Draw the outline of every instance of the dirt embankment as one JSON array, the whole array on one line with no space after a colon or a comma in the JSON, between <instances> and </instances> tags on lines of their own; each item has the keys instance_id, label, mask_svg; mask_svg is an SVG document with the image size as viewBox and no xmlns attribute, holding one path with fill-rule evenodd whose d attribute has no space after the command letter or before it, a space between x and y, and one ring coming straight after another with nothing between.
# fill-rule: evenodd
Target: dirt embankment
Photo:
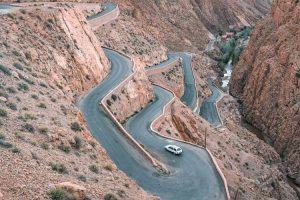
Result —
<instances>
[{"instance_id":1,"label":"dirt embankment","mask_svg":"<svg viewBox=\"0 0 300 200\"><path fill-rule=\"evenodd\" d=\"M244 112L246 119L264 132L268 137L270 137L275 148L283 160L287 173L291 175L299 172L300 166L300 154L298 153L300 149L300 103L300 46L299 33L300 27L300 5L297 1L279 0L273 1L272 15L259 22L252 34L251 39L247 48L242 55L240 61L233 72L232 80L230 82L230 92L235 96L239 97L242 101Z\"/></svg>"},{"instance_id":2,"label":"dirt embankment","mask_svg":"<svg viewBox=\"0 0 300 200\"><path fill-rule=\"evenodd\" d=\"M9 199L48 199L47 193L53 185L62 182L69 181L85 187L87 195L93 199L101 199L106 195L112 195L118 198L127 199L155 199L139 188L136 183L127 177L123 172L119 171L107 155L105 151L92 136L85 126L83 118L74 104L75 97L86 91L104 79L109 70L108 62L96 37L91 30L83 14L78 10L67 7L56 8L38 7L22 9L0 16L1 28L0 33L0 78L0 168L0 198Z\"/></svg>"}]
</instances>

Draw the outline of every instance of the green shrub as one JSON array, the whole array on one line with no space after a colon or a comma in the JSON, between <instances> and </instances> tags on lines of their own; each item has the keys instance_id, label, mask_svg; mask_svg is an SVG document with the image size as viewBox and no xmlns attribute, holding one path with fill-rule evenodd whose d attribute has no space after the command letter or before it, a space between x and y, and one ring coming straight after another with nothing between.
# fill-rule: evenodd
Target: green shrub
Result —
<instances>
[{"instance_id":1,"label":"green shrub","mask_svg":"<svg viewBox=\"0 0 300 200\"><path fill-rule=\"evenodd\" d=\"M49 87L45 84L47 83L42 82L41 81L39 85L42 87L47 88Z\"/></svg>"},{"instance_id":2,"label":"green shrub","mask_svg":"<svg viewBox=\"0 0 300 200\"><path fill-rule=\"evenodd\" d=\"M5 97L6 99L10 96L4 91L0 91L0 96Z\"/></svg>"},{"instance_id":3,"label":"green shrub","mask_svg":"<svg viewBox=\"0 0 300 200\"><path fill-rule=\"evenodd\" d=\"M27 91L29 90L29 86L25 83L19 83L18 86L18 90Z\"/></svg>"},{"instance_id":4,"label":"green shrub","mask_svg":"<svg viewBox=\"0 0 300 200\"><path fill-rule=\"evenodd\" d=\"M35 85L35 82L32 80L26 77L21 74L19 74L19 77L23 80L29 84L34 85Z\"/></svg>"},{"instance_id":5,"label":"green shrub","mask_svg":"<svg viewBox=\"0 0 300 200\"><path fill-rule=\"evenodd\" d=\"M17 111L17 107L16 104L12 103L13 102L9 102L5 105L8 105L6 106L10 108L10 109L15 111L16 109Z\"/></svg>"},{"instance_id":6,"label":"green shrub","mask_svg":"<svg viewBox=\"0 0 300 200\"><path fill-rule=\"evenodd\" d=\"M300 78L300 71L299 69L296 73L296 77L299 78Z\"/></svg>"},{"instance_id":7,"label":"green shrub","mask_svg":"<svg viewBox=\"0 0 300 200\"><path fill-rule=\"evenodd\" d=\"M68 173L67 169L63 164L59 163L50 163L50 165L52 169L53 170L61 174L67 174Z\"/></svg>"},{"instance_id":8,"label":"green shrub","mask_svg":"<svg viewBox=\"0 0 300 200\"><path fill-rule=\"evenodd\" d=\"M3 139L0 139L0 147L7 148L11 148L14 146L12 144L7 142Z\"/></svg>"},{"instance_id":9,"label":"green shrub","mask_svg":"<svg viewBox=\"0 0 300 200\"><path fill-rule=\"evenodd\" d=\"M11 86L11 87L6 88L6 90L10 93L15 94L13 93L17 93L17 92L15 88Z\"/></svg>"},{"instance_id":10,"label":"green shrub","mask_svg":"<svg viewBox=\"0 0 300 200\"><path fill-rule=\"evenodd\" d=\"M48 128L39 128L38 130L40 134L45 135L49 134L48 133Z\"/></svg>"},{"instance_id":11,"label":"green shrub","mask_svg":"<svg viewBox=\"0 0 300 200\"><path fill-rule=\"evenodd\" d=\"M35 132L35 128L33 127L34 126L28 123L26 123L23 127L24 129L31 133L34 133Z\"/></svg>"},{"instance_id":12,"label":"green shrub","mask_svg":"<svg viewBox=\"0 0 300 200\"><path fill-rule=\"evenodd\" d=\"M104 200L118 200L113 194L109 193L104 196Z\"/></svg>"},{"instance_id":13,"label":"green shrub","mask_svg":"<svg viewBox=\"0 0 300 200\"><path fill-rule=\"evenodd\" d=\"M75 200L76 198L70 193L66 190L61 188L53 188L55 189L51 189L48 193L49 196L51 200Z\"/></svg>"},{"instance_id":14,"label":"green shrub","mask_svg":"<svg viewBox=\"0 0 300 200\"><path fill-rule=\"evenodd\" d=\"M113 101L116 101L117 99L117 97L114 93L112 96Z\"/></svg>"},{"instance_id":15,"label":"green shrub","mask_svg":"<svg viewBox=\"0 0 300 200\"><path fill-rule=\"evenodd\" d=\"M0 133L0 138L1 140L5 140L6 138L4 134Z\"/></svg>"},{"instance_id":16,"label":"green shrub","mask_svg":"<svg viewBox=\"0 0 300 200\"><path fill-rule=\"evenodd\" d=\"M18 52L19 51L13 50L12 52L14 55L19 57L20 56L22 55Z\"/></svg>"},{"instance_id":17,"label":"green shrub","mask_svg":"<svg viewBox=\"0 0 300 200\"><path fill-rule=\"evenodd\" d=\"M0 71L6 75L12 76L10 75L12 75L10 69L9 69L3 65L0 64Z\"/></svg>"},{"instance_id":18,"label":"green shrub","mask_svg":"<svg viewBox=\"0 0 300 200\"><path fill-rule=\"evenodd\" d=\"M7 113L6 110L0 108L0 117L7 117Z\"/></svg>"},{"instance_id":19,"label":"green shrub","mask_svg":"<svg viewBox=\"0 0 300 200\"><path fill-rule=\"evenodd\" d=\"M58 146L58 150L59 148L60 150L65 152L68 153L69 153L71 149L70 150L70 146L68 146L63 143L62 143Z\"/></svg>"},{"instance_id":20,"label":"green shrub","mask_svg":"<svg viewBox=\"0 0 300 200\"><path fill-rule=\"evenodd\" d=\"M13 154L14 153L17 154L21 152L21 150L19 148L15 147L11 150Z\"/></svg>"},{"instance_id":21,"label":"green shrub","mask_svg":"<svg viewBox=\"0 0 300 200\"><path fill-rule=\"evenodd\" d=\"M219 61L218 64L219 69L222 71L226 70L225 69L226 64L222 61Z\"/></svg>"},{"instance_id":22,"label":"green shrub","mask_svg":"<svg viewBox=\"0 0 300 200\"><path fill-rule=\"evenodd\" d=\"M32 57L30 52L25 52L25 56L27 60L32 60Z\"/></svg>"},{"instance_id":23,"label":"green shrub","mask_svg":"<svg viewBox=\"0 0 300 200\"><path fill-rule=\"evenodd\" d=\"M112 104L110 100L105 101L107 102L108 106L111 106Z\"/></svg>"},{"instance_id":24,"label":"green shrub","mask_svg":"<svg viewBox=\"0 0 300 200\"><path fill-rule=\"evenodd\" d=\"M74 138L75 143L74 143L73 147L77 149L80 149L82 144L82 139L80 137L76 136Z\"/></svg>"},{"instance_id":25,"label":"green shrub","mask_svg":"<svg viewBox=\"0 0 300 200\"><path fill-rule=\"evenodd\" d=\"M32 94L31 96L32 98L37 100L38 98L39 97L35 94Z\"/></svg>"},{"instance_id":26,"label":"green shrub","mask_svg":"<svg viewBox=\"0 0 300 200\"><path fill-rule=\"evenodd\" d=\"M49 148L49 144L44 142L40 144L40 147L43 149L48 150Z\"/></svg>"},{"instance_id":27,"label":"green shrub","mask_svg":"<svg viewBox=\"0 0 300 200\"><path fill-rule=\"evenodd\" d=\"M99 173L99 168L95 165L94 164L89 166L89 170L97 174Z\"/></svg>"},{"instance_id":28,"label":"green shrub","mask_svg":"<svg viewBox=\"0 0 300 200\"><path fill-rule=\"evenodd\" d=\"M42 103L41 103L37 106L44 109L48 108L47 107L46 104Z\"/></svg>"},{"instance_id":29,"label":"green shrub","mask_svg":"<svg viewBox=\"0 0 300 200\"><path fill-rule=\"evenodd\" d=\"M79 175L78 177L78 181L79 180L83 182L86 182L87 179L86 178L84 175Z\"/></svg>"},{"instance_id":30,"label":"green shrub","mask_svg":"<svg viewBox=\"0 0 300 200\"><path fill-rule=\"evenodd\" d=\"M19 63L13 63L13 66L17 69L21 70L22 72L24 70L23 66Z\"/></svg>"},{"instance_id":31,"label":"green shrub","mask_svg":"<svg viewBox=\"0 0 300 200\"><path fill-rule=\"evenodd\" d=\"M71 123L71 129L76 132L80 131L84 130L83 129L78 122L75 122Z\"/></svg>"},{"instance_id":32,"label":"green shrub","mask_svg":"<svg viewBox=\"0 0 300 200\"><path fill-rule=\"evenodd\" d=\"M112 171L113 169L112 165L108 164L110 165L106 165L104 168L105 170Z\"/></svg>"}]
</instances>

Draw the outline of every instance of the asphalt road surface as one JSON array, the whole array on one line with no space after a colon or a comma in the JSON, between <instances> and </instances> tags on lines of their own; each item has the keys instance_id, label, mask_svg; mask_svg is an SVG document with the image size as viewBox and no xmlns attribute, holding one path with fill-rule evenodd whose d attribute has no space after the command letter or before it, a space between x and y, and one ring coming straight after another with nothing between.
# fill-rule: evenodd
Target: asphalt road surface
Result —
<instances>
[{"instance_id":1,"label":"asphalt road surface","mask_svg":"<svg viewBox=\"0 0 300 200\"><path fill-rule=\"evenodd\" d=\"M162 111L163 106L170 101L172 97L171 93L159 87L154 88L156 99L139 113L129 120L125 125L134 138L144 145L147 150L166 165L171 172L171 174L167 176L158 173L156 169L135 150L127 141L122 134L111 121L99 105L99 101L112 89L128 76L131 72L132 64L130 60L119 54L113 51L105 49L106 56L108 57L112 64L110 73L106 79L79 100L78 105L86 120L88 128L94 136L106 150L111 159L115 162L117 166L129 176L136 180L139 185L146 190L160 197L164 200L197 200L219 200L226 199L226 195L224 185L209 156L205 150L193 146L163 139L151 132L149 129L150 124ZM164 145L171 143L176 144L183 148L183 155L176 156L164 150Z\"/></svg>"},{"instance_id":2,"label":"asphalt road surface","mask_svg":"<svg viewBox=\"0 0 300 200\"><path fill-rule=\"evenodd\" d=\"M116 5L112 3L105 3L101 5L103 6L103 10L100 12L92 16L88 17L87 16L87 20L91 20L96 18L99 17L100 17L110 12L116 8Z\"/></svg>"},{"instance_id":3,"label":"asphalt road surface","mask_svg":"<svg viewBox=\"0 0 300 200\"><path fill-rule=\"evenodd\" d=\"M147 68L149 69L162 68L169 63L177 59L178 57L182 59L183 68L184 76L184 93L181 99L182 102L193 110L197 107L197 92L195 86L195 82L192 69L191 62L191 55L187 53L183 52L176 52L174 53L169 53L168 56L168 60L165 61L157 65L152 66Z\"/></svg>"},{"instance_id":4,"label":"asphalt road surface","mask_svg":"<svg viewBox=\"0 0 300 200\"><path fill-rule=\"evenodd\" d=\"M221 121L218 114L216 106L216 102L220 96L221 94L219 90L213 85L213 78L209 78L208 81L208 85L211 91L212 91L212 95L206 98L202 105L200 109L200 113L199 114L207 121L214 126L216 126L216 127L221 125Z\"/></svg>"}]
</instances>

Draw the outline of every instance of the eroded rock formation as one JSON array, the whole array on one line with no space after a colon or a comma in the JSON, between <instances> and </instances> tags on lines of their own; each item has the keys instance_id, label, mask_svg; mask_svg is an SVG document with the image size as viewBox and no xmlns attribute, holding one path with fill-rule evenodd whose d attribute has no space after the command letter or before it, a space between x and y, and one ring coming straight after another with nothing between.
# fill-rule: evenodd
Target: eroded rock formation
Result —
<instances>
[{"instance_id":1,"label":"eroded rock formation","mask_svg":"<svg viewBox=\"0 0 300 200\"><path fill-rule=\"evenodd\" d=\"M290 173L295 173L300 171L300 156L299 152L300 148L300 80L299 76L300 68L300 3L297 1L283 0L277 0L273 2L272 15L258 23L251 37L249 45L241 57L240 61L233 71L232 79L230 82L230 92L241 99L243 104L244 114L247 120L263 131L266 135L270 137L275 148L284 160L289 169Z\"/></svg>"}]
</instances>

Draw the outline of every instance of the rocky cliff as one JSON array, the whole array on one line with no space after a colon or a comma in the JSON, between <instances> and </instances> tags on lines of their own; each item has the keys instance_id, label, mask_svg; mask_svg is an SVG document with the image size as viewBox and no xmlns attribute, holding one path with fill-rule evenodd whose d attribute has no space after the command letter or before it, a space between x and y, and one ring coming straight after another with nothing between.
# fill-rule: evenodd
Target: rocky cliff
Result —
<instances>
[{"instance_id":1,"label":"rocky cliff","mask_svg":"<svg viewBox=\"0 0 300 200\"><path fill-rule=\"evenodd\" d=\"M109 98L106 102L107 106L117 119L122 123L127 119L140 110L149 103L150 100L154 98L152 87L146 75L144 67L138 59L135 59L135 64L133 76L126 81L119 85L109 97Z\"/></svg>"},{"instance_id":2,"label":"rocky cliff","mask_svg":"<svg viewBox=\"0 0 300 200\"><path fill-rule=\"evenodd\" d=\"M244 0L240 1L230 0L194 0L190 2L193 4L193 8L195 12L198 16L201 21L206 27L209 30L214 33L218 33L220 31L224 31L228 30L229 25L234 25L238 23L243 24L248 26L250 25L254 25L256 21L260 18L264 16L269 12L271 4L271 0Z\"/></svg>"},{"instance_id":3,"label":"rocky cliff","mask_svg":"<svg viewBox=\"0 0 300 200\"><path fill-rule=\"evenodd\" d=\"M240 61L233 71L233 75L230 84L230 90L231 94L241 99L246 119L264 132L270 138L272 143L283 159L286 166L288 166L290 173L294 173L299 172L300 168L300 101L300 17L300 3L296 0L275 0L273 3L271 16L267 17L258 23L252 35L248 46L242 55Z\"/></svg>"}]
</instances>

